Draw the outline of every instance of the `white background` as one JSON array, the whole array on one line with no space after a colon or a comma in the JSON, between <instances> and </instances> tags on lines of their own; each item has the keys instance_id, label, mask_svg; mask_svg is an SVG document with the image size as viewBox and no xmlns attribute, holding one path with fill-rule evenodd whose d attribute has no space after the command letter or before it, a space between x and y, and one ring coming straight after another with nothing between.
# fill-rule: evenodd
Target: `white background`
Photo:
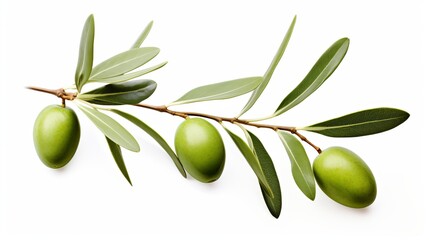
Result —
<instances>
[{"instance_id":1,"label":"white background","mask_svg":"<svg viewBox=\"0 0 429 240\"><path fill-rule=\"evenodd\" d=\"M1 119L0 140L0 239L102 239L140 239L151 234L153 240L166 236L177 239L217 239L232 236L243 238L275 237L285 239L329 238L334 239L428 239L428 186L427 127L428 99L424 96L428 90L428 8L418 1L254 1L114 1L48 1L0 0L0 77ZM32 128L37 114L47 105L61 103L56 97L26 90L24 86L33 85L49 88L65 87L73 83L81 31L86 17L92 12L96 18L95 63L129 48L149 20L154 20L154 26L144 46L158 46L162 52L150 64L169 61L165 68L146 76L159 82L157 90L147 103L159 105L171 102L192 88L214 82L264 74L294 15L298 16L294 32L285 55L266 90L257 103L245 116L249 118L264 116L272 112L288 92L296 86L327 47L339 38L349 37L351 42L348 54L338 69L317 92L291 111L268 122L275 124L303 126L363 109L377 107L396 107L407 111L412 115L403 125L391 131L367 137L348 139L336 139L309 133L304 134L322 148L337 145L346 147L359 154L372 169L378 183L378 197L369 208L358 210L347 208L333 202L318 189L314 203L307 199L296 186L291 175L289 161L282 145L274 133L268 130L251 129L264 143L276 166L283 192L283 209L279 219L273 218L267 210L254 174L225 132L219 128L227 147L227 162L221 179L211 184L203 184L191 179L183 179L169 158L152 139L133 126L121 121L136 137L141 145L141 153L123 152L134 187L130 187L114 163L103 136L72 103L67 104L78 112L82 129L80 145L74 158L64 169L50 170L40 162L33 147ZM183 120L165 114L129 107L125 109L144 120L172 144L176 127ZM234 117L249 98L249 94L232 100L186 105L175 108ZM314 159L316 152L306 146L310 159Z\"/></svg>"}]
</instances>

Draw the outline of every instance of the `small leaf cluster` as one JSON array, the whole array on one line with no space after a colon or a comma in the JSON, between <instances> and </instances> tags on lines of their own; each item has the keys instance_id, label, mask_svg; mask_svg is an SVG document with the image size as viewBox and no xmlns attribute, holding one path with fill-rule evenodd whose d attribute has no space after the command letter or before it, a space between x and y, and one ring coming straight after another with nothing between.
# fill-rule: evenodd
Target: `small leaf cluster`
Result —
<instances>
[{"instance_id":1,"label":"small leaf cluster","mask_svg":"<svg viewBox=\"0 0 429 240\"><path fill-rule=\"evenodd\" d=\"M143 69L139 69L158 55L160 49L153 47L141 47L152 26L152 22L148 24L131 49L116 55L93 67L94 19L91 14L85 23L81 39L78 63L75 76L76 96L75 101L83 112L105 136L112 155L123 175L131 183L122 155L121 148L136 152L140 149L133 135L111 117L101 111L108 111L128 120L148 134L167 152L183 177L186 177L186 172L176 154L163 138L153 129L137 117L117 109L107 107L114 105L135 105L183 117L194 116L211 119L219 122L249 165L257 178L263 197L270 212L274 217L279 218L282 206L282 199L280 183L271 157L258 137L245 127L252 126L274 130L284 147L291 164L292 176L297 186L307 198L314 200L316 195L315 179L310 161L302 142L308 143L319 152L322 151L302 135L299 131L308 131L331 137L358 137L387 131L403 123L410 116L406 111L384 107L364 110L300 128L270 125L259 123L260 121L278 117L301 103L317 90L335 71L346 55L350 42L349 38L341 38L327 48L298 85L283 98L271 115L255 119L245 120L241 117L253 107L270 81L290 41L296 21L295 15L275 55L265 73L261 76L248 77L220 82L195 88L187 92L175 101L160 107L141 104L141 102L151 96L156 89L156 82L148 79L134 79L163 67L165 62ZM169 106L233 98L247 93L251 93L247 102L238 114L231 118L192 112L181 112L170 110ZM242 130L244 138L237 135L226 126L225 122L231 123ZM88 83L98 83L105 84L100 87L86 92L82 91Z\"/></svg>"},{"instance_id":2,"label":"small leaf cluster","mask_svg":"<svg viewBox=\"0 0 429 240\"><path fill-rule=\"evenodd\" d=\"M121 148L124 148L134 152L139 152L140 148L138 143L132 134L118 122L108 115L101 111L108 111L114 113L128 120L133 123L144 131L158 142L161 147L167 152L177 166L182 175L186 177L186 173L176 155L166 142L159 134L146 124L132 115L122 111L105 107L107 105L111 106L118 105L133 105L141 102L151 96L156 89L157 85L155 81L148 79L135 79L163 67L168 62L163 62L153 66L141 69L140 68L158 55L160 51L157 47L140 47L148 35L154 22L150 22L129 50L120 53L104 61L93 67L93 56L95 29L93 15L90 15L86 20L82 33L80 45L78 62L75 75L76 97L75 101L78 107L94 124L105 136L107 142L112 155L124 177L132 184L125 165ZM82 92L84 86L90 83L98 83L104 84L102 86L86 92Z\"/></svg>"}]
</instances>

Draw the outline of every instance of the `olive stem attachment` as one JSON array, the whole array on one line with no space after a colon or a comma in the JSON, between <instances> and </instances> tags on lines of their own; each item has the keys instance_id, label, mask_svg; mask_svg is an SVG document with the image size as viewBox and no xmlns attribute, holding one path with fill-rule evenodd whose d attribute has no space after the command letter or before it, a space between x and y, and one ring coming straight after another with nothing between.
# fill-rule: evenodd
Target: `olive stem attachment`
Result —
<instances>
[{"instance_id":1,"label":"olive stem attachment","mask_svg":"<svg viewBox=\"0 0 429 240\"><path fill-rule=\"evenodd\" d=\"M43 88L37 87L29 86L25 88L32 90L46 93L54 95L63 100L63 104L65 104L65 100L69 100L71 101L75 99L77 95L76 94L76 93L65 92L65 91L63 88L57 89L56 90Z\"/></svg>"},{"instance_id":2,"label":"olive stem attachment","mask_svg":"<svg viewBox=\"0 0 429 240\"><path fill-rule=\"evenodd\" d=\"M313 148L320 154L322 152L321 148L317 146L310 141L303 135L297 131L296 127L274 125L258 123L240 119L236 117L230 118L232 117L224 117L216 116L208 114L195 112L188 112L176 111L169 109L166 105L161 106L157 106L140 103L135 105L135 106L149 109L170 114L174 116L179 116L185 119L190 116L194 116L201 117L214 120L220 123L225 122L229 122L233 124L241 124L255 127L260 128L267 128L276 131L282 130L287 131L295 135L299 138L304 142L308 144Z\"/></svg>"}]
</instances>

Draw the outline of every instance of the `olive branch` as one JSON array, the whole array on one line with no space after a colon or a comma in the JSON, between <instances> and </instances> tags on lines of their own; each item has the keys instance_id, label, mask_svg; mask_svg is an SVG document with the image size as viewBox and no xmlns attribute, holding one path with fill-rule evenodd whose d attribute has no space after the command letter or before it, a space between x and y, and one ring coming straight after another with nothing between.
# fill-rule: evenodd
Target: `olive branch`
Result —
<instances>
[{"instance_id":1,"label":"olive branch","mask_svg":"<svg viewBox=\"0 0 429 240\"><path fill-rule=\"evenodd\" d=\"M308 131L331 137L354 137L370 135L390 130L406 121L409 116L407 112L398 109L383 107L364 110L348 114L304 127L282 126L259 123L261 121L277 117L298 105L318 89L333 73L346 55L350 42L349 38L342 38L334 42L319 58L304 78L280 103L276 110L270 115L255 119L242 119L243 115L252 108L268 84L289 43L296 21L295 15L272 61L263 76L248 77L220 82L194 88L175 101L165 105L153 106L142 102L151 96L156 89L156 82L148 79L135 79L166 66L167 61L147 68L140 69L159 54L160 50L155 47L141 47L152 27L153 22L149 23L129 50L119 53L93 67L94 32L95 27L93 14L85 22L81 38L74 86L66 90L62 88L54 90L37 87L28 87L29 89L54 95L62 99L63 107L67 101L74 101L79 108L105 136L113 157L122 173L129 183L132 184L123 159L121 148L125 148L131 151L139 152L139 146L133 135L112 118L101 111L110 111L128 120L140 128L155 140L169 155L183 177L187 176L179 158L162 136L140 119L130 114L108 106L123 105L130 105L185 118L192 116L210 119L220 123L248 162L258 179L266 205L274 217L279 217L281 209L281 193L279 181L271 158L259 138L248 130L245 126L275 130L290 159L293 178L301 191L312 201L315 197L315 178L306 152L301 142L305 142L321 154L322 150L305 137L301 132ZM225 117L196 112L176 111L170 109L171 106L198 102L231 99L251 92L250 98L236 117ZM243 131L246 141L231 131L223 124L225 121L237 126ZM87 92L82 91L90 83L101 83L105 85Z\"/></svg>"}]
</instances>

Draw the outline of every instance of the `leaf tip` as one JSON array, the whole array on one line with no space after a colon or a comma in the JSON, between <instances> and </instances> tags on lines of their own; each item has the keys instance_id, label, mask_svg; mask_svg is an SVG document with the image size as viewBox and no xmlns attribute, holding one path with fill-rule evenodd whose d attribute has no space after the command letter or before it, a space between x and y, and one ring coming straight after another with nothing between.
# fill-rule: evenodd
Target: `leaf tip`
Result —
<instances>
[{"instance_id":1,"label":"leaf tip","mask_svg":"<svg viewBox=\"0 0 429 240\"><path fill-rule=\"evenodd\" d=\"M133 149L132 151L137 153L140 152L141 148L140 150L140 146L137 142L137 144Z\"/></svg>"},{"instance_id":2,"label":"leaf tip","mask_svg":"<svg viewBox=\"0 0 429 240\"><path fill-rule=\"evenodd\" d=\"M312 201L314 201L316 196L314 195L316 195L315 191L312 191L311 193L306 196Z\"/></svg>"},{"instance_id":3,"label":"leaf tip","mask_svg":"<svg viewBox=\"0 0 429 240\"><path fill-rule=\"evenodd\" d=\"M406 111L399 109L396 110L402 112L403 116L402 122L399 123L398 125L399 125L405 122L410 117L410 113L409 113Z\"/></svg>"},{"instance_id":4,"label":"leaf tip","mask_svg":"<svg viewBox=\"0 0 429 240\"><path fill-rule=\"evenodd\" d=\"M348 37L344 37L339 40L342 41L346 46L347 44L347 48L348 47L350 43L350 39Z\"/></svg>"},{"instance_id":5,"label":"leaf tip","mask_svg":"<svg viewBox=\"0 0 429 240\"><path fill-rule=\"evenodd\" d=\"M94 15L92 14L90 14L87 19L87 22L91 24L91 27L94 27Z\"/></svg>"},{"instance_id":6,"label":"leaf tip","mask_svg":"<svg viewBox=\"0 0 429 240\"><path fill-rule=\"evenodd\" d=\"M409 113L405 111L403 111L404 113L404 121L408 119L410 117L410 113Z\"/></svg>"},{"instance_id":7,"label":"leaf tip","mask_svg":"<svg viewBox=\"0 0 429 240\"><path fill-rule=\"evenodd\" d=\"M280 215L280 213L281 211L277 212L271 212L271 214L274 218L278 219Z\"/></svg>"}]
</instances>

